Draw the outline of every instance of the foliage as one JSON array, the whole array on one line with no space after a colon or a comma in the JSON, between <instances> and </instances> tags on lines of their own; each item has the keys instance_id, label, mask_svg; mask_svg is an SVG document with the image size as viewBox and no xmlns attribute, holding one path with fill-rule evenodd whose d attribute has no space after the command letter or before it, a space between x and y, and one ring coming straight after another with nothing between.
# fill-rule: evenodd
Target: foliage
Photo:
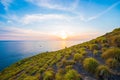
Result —
<instances>
[{"instance_id":1,"label":"foliage","mask_svg":"<svg viewBox=\"0 0 120 80\"><path fill-rule=\"evenodd\" d=\"M55 80L63 80L64 74L65 73L63 69L59 69L55 76Z\"/></svg>"},{"instance_id":2,"label":"foliage","mask_svg":"<svg viewBox=\"0 0 120 80\"><path fill-rule=\"evenodd\" d=\"M102 56L104 59L113 58L119 61L120 63L120 49L118 48L111 48L109 49L102 54Z\"/></svg>"},{"instance_id":3,"label":"foliage","mask_svg":"<svg viewBox=\"0 0 120 80\"><path fill-rule=\"evenodd\" d=\"M72 69L74 67L71 65L69 65L65 67L65 70L68 71Z\"/></svg>"},{"instance_id":4,"label":"foliage","mask_svg":"<svg viewBox=\"0 0 120 80\"><path fill-rule=\"evenodd\" d=\"M98 67L96 71L96 75L99 79L99 77L107 78L111 76L110 71L109 73L109 68L107 66L102 65L98 66Z\"/></svg>"},{"instance_id":5,"label":"foliage","mask_svg":"<svg viewBox=\"0 0 120 80\"><path fill-rule=\"evenodd\" d=\"M77 61L82 60L83 56L82 54L77 53L75 54L74 55L74 60Z\"/></svg>"},{"instance_id":6,"label":"foliage","mask_svg":"<svg viewBox=\"0 0 120 80\"><path fill-rule=\"evenodd\" d=\"M47 71L44 73L43 80L53 80L54 78L54 71L50 70L48 71Z\"/></svg>"},{"instance_id":7,"label":"foliage","mask_svg":"<svg viewBox=\"0 0 120 80\"><path fill-rule=\"evenodd\" d=\"M79 75L78 72L72 69L68 71L65 75L65 80L82 80L81 75L80 77L80 73Z\"/></svg>"},{"instance_id":8,"label":"foliage","mask_svg":"<svg viewBox=\"0 0 120 80\"><path fill-rule=\"evenodd\" d=\"M116 68L116 70L120 70L118 69L120 66L120 28L119 28L117 29L116 29L112 32L110 32L104 35L90 41L75 45L68 48L68 47L65 48L57 51L47 52L41 53L37 55L27 58L24 59L12 65L0 72L0 80L32 80L30 79L35 80L83 80L80 78L85 76L84 75L82 76L76 71L77 69L81 73L79 69L82 67L87 71L93 74L90 75L94 76L95 73L98 78L101 73L103 74L101 75L105 78L104 79L111 76L113 72L110 71L111 69ZM101 57L105 59L102 59L105 60L106 66L102 65L99 66L99 62L97 60L101 61L100 63L104 64L104 61L102 62L102 61ZM101 56L93 56L92 53L92 51L94 55L101 54ZM83 64L80 62L83 61ZM90 57L95 57L93 58ZM114 76L116 76L115 74ZM50 69L51 68L53 69Z\"/></svg>"},{"instance_id":9,"label":"foliage","mask_svg":"<svg viewBox=\"0 0 120 80\"><path fill-rule=\"evenodd\" d=\"M95 71L99 64L97 60L93 58L86 58L83 62L83 66L87 71L91 73L95 73Z\"/></svg>"},{"instance_id":10,"label":"foliage","mask_svg":"<svg viewBox=\"0 0 120 80\"><path fill-rule=\"evenodd\" d=\"M75 61L73 60L63 60L63 66L71 65L75 64Z\"/></svg>"},{"instance_id":11,"label":"foliage","mask_svg":"<svg viewBox=\"0 0 120 80\"><path fill-rule=\"evenodd\" d=\"M106 60L106 65L111 68L116 68L118 65L118 61L115 59L110 58Z\"/></svg>"},{"instance_id":12,"label":"foliage","mask_svg":"<svg viewBox=\"0 0 120 80\"><path fill-rule=\"evenodd\" d=\"M98 50L99 48L97 44L93 44L89 45L90 50Z\"/></svg>"},{"instance_id":13,"label":"foliage","mask_svg":"<svg viewBox=\"0 0 120 80\"><path fill-rule=\"evenodd\" d=\"M94 50L93 53L94 55L98 55L99 51L98 50Z\"/></svg>"}]
</instances>

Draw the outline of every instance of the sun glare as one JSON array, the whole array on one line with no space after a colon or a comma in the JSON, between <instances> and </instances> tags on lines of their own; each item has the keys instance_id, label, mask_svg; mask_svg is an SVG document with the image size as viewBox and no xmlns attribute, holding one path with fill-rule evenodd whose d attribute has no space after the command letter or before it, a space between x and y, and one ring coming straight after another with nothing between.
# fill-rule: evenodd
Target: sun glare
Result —
<instances>
[{"instance_id":1,"label":"sun glare","mask_svg":"<svg viewBox=\"0 0 120 80\"><path fill-rule=\"evenodd\" d=\"M60 34L60 38L64 40L68 38L68 36L66 32L62 31Z\"/></svg>"}]
</instances>

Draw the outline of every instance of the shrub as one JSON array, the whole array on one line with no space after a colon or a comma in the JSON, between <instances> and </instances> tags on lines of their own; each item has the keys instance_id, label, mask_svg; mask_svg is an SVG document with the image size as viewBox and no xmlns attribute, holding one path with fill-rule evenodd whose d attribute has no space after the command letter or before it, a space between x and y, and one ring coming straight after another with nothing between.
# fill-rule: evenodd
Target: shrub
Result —
<instances>
[{"instance_id":1,"label":"shrub","mask_svg":"<svg viewBox=\"0 0 120 80\"><path fill-rule=\"evenodd\" d=\"M99 78L103 77L102 78L104 79L110 77L111 75L109 71L109 68L107 66L101 65L97 67L96 72L96 76Z\"/></svg>"},{"instance_id":2,"label":"shrub","mask_svg":"<svg viewBox=\"0 0 120 80\"><path fill-rule=\"evenodd\" d=\"M49 70L45 72L43 76L43 80L53 80L54 78L54 71L50 70Z\"/></svg>"},{"instance_id":3,"label":"shrub","mask_svg":"<svg viewBox=\"0 0 120 80\"><path fill-rule=\"evenodd\" d=\"M80 77L80 73L79 75L78 72L72 69L68 71L65 75L65 80L82 80L81 75Z\"/></svg>"},{"instance_id":4,"label":"shrub","mask_svg":"<svg viewBox=\"0 0 120 80\"><path fill-rule=\"evenodd\" d=\"M70 55L69 56L68 54L64 56L66 57L64 58L69 59Z\"/></svg>"},{"instance_id":5,"label":"shrub","mask_svg":"<svg viewBox=\"0 0 120 80\"><path fill-rule=\"evenodd\" d=\"M83 62L83 66L85 69L86 70L91 73L95 73L95 71L97 67L99 64L97 60L93 58L86 58Z\"/></svg>"},{"instance_id":6,"label":"shrub","mask_svg":"<svg viewBox=\"0 0 120 80\"><path fill-rule=\"evenodd\" d=\"M93 53L93 55L98 55L99 51L98 50L94 50Z\"/></svg>"},{"instance_id":7,"label":"shrub","mask_svg":"<svg viewBox=\"0 0 120 80\"><path fill-rule=\"evenodd\" d=\"M37 80L37 78L33 76L27 76L23 79L26 80Z\"/></svg>"},{"instance_id":8,"label":"shrub","mask_svg":"<svg viewBox=\"0 0 120 80\"><path fill-rule=\"evenodd\" d=\"M55 80L63 80L64 74L64 70L63 69L59 69L55 76Z\"/></svg>"},{"instance_id":9,"label":"shrub","mask_svg":"<svg viewBox=\"0 0 120 80\"><path fill-rule=\"evenodd\" d=\"M40 68L39 72L42 74L45 70L45 68Z\"/></svg>"},{"instance_id":10,"label":"shrub","mask_svg":"<svg viewBox=\"0 0 120 80\"><path fill-rule=\"evenodd\" d=\"M81 49L80 47L80 52L86 51L86 48L82 47Z\"/></svg>"},{"instance_id":11,"label":"shrub","mask_svg":"<svg viewBox=\"0 0 120 80\"><path fill-rule=\"evenodd\" d=\"M117 35L113 37L112 38L112 42L113 46L120 47L120 34L119 36Z\"/></svg>"},{"instance_id":12,"label":"shrub","mask_svg":"<svg viewBox=\"0 0 120 80\"><path fill-rule=\"evenodd\" d=\"M104 43L103 45L102 43L102 47L104 47L108 48L109 46L109 44L108 43Z\"/></svg>"},{"instance_id":13,"label":"shrub","mask_svg":"<svg viewBox=\"0 0 120 80\"><path fill-rule=\"evenodd\" d=\"M83 57L83 55L78 53L74 54L74 60L77 61L81 60Z\"/></svg>"},{"instance_id":14,"label":"shrub","mask_svg":"<svg viewBox=\"0 0 120 80\"><path fill-rule=\"evenodd\" d=\"M66 60L62 62L64 66L71 65L75 64L75 61L73 60Z\"/></svg>"},{"instance_id":15,"label":"shrub","mask_svg":"<svg viewBox=\"0 0 120 80\"><path fill-rule=\"evenodd\" d=\"M106 65L111 68L116 68L118 65L118 61L115 59L110 58L106 60Z\"/></svg>"},{"instance_id":16,"label":"shrub","mask_svg":"<svg viewBox=\"0 0 120 80\"><path fill-rule=\"evenodd\" d=\"M84 57L87 53L86 51L82 51L81 53Z\"/></svg>"},{"instance_id":17,"label":"shrub","mask_svg":"<svg viewBox=\"0 0 120 80\"><path fill-rule=\"evenodd\" d=\"M119 61L120 63L120 49L118 48L111 48L107 50L102 54L102 56L104 59L113 58Z\"/></svg>"},{"instance_id":18,"label":"shrub","mask_svg":"<svg viewBox=\"0 0 120 80\"><path fill-rule=\"evenodd\" d=\"M107 43L108 42L106 38L105 37L101 37L100 42L103 43Z\"/></svg>"},{"instance_id":19,"label":"shrub","mask_svg":"<svg viewBox=\"0 0 120 80\"><path fill-rule=\"evenodd\" d=\"M98 50L99 48L97 44L92 44L88 47L90 47L90 50L96 50L94 49Z\"/></svg>"},{"instance_id":20,"label":"shrub","mask_svg":"<svg viewBox=\"0 0 120 80\"><path fill-rule=\"evenodd\" d=\"M74 67L71 65L69 65L65 67L65 70L68 71Z\"/></svg>"},{"instance_id":21,"label":"shrub","mask_svg":"<svg viewBox=\"0 0 120 80\"><path fill-rule=\"evenodd\" d=\"M102 53L106 51L108 48L103 47L102 49Z\"/></svg>"}]
</instances>

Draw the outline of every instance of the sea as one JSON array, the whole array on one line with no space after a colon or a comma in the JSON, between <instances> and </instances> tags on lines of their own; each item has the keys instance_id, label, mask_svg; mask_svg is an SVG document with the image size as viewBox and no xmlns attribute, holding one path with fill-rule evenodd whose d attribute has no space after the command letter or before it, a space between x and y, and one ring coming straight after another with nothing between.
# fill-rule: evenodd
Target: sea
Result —
<instances>
[{"instance_id":1,"label":"sea","mask_svg":"<svg viewBox=\"0 0 120 80\"><path fill-rule=\"evenodd\" d=\"M9 66L19 61L20 60L24 59L25 58L33 56L37 54L39 54L43 52L47 52L54 51L58 50L63 49L66 47L69 47L74 45L77 44L81 43L83 41L68 41L62 40L64 41L0 41L0 72Z\"/></svg>"}]
</instances>

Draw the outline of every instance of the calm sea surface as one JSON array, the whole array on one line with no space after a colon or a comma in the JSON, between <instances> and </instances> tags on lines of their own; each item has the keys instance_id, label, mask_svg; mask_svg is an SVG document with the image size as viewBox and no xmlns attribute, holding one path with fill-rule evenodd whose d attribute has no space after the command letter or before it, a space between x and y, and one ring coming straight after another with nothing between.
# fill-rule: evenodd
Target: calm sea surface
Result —
<instances>
[{"instance_id":1,"label":"calm sea surface","mask_svg":"<svg viewBox=\"0 0 120 80\"><path fill-rule=\"evenodd\" d=\"M12 64L24 58L32 56L42 52L50 51L54 51L65 48L66 47L67 47L80 43L80 41L0 41L0 71Z\"/></svg>"}]
</instances>

